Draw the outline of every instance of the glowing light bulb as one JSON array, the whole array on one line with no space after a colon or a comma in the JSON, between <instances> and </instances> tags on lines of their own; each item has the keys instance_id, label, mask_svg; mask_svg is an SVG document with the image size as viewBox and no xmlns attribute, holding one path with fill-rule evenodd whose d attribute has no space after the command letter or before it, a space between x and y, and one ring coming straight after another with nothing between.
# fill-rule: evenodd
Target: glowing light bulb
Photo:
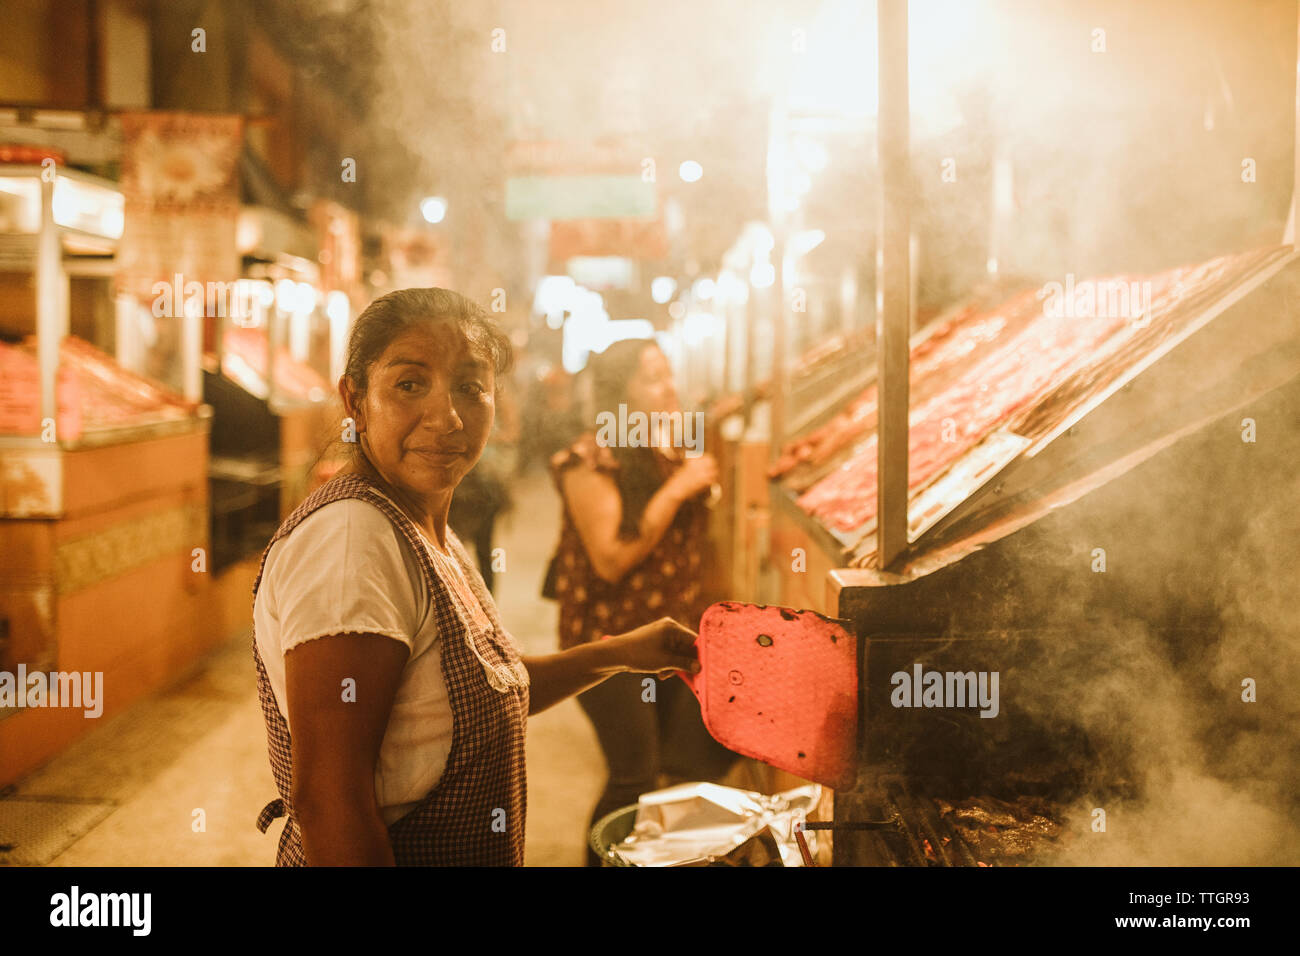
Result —
<instances>
[{"instance_id":1,"label":"glowing light bulb","mask_svg":"<svg viewBox=\"0 0 1300 956\"><path fill-rule=\"evenodd\" d=\"M434 224L441 222L445 217L447 210L447 201L440 197L432 196L424 199L420 204L421 213L427 222Z\"/></svg>"}]
</instances>

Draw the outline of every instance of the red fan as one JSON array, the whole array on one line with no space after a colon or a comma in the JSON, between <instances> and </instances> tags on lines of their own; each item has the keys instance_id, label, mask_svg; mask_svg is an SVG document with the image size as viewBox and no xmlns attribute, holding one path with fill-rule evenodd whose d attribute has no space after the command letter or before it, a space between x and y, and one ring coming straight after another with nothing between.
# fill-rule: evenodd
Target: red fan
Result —
<instances>
[{"instance_id":1,"label":"red fan","mask_svg":"<svg viewBox=\"0 0 1300 956\"><path fill-rule=\"evenodd\" d=\"M704 722L711 735L726 747L807 779L840 789L853 786L856 772L858 711L856 641L848 622L831 619L811 611L722 601L709 607L701 619L697 647L701 668L697 675L681 674L699 699Z\"/></svg>"}]
</instances>

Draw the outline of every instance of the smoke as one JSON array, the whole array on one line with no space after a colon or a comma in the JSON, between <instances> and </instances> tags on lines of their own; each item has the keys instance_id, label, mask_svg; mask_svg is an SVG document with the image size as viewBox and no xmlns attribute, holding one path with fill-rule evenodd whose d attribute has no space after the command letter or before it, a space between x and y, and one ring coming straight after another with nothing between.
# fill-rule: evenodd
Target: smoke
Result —
<instances>
[{"instance_id":1,"label":"smoke","mask_svg":"<svg viewBox=\"0 0 1300 956\"><path fill-rule=\"evenodd\" d=\"M1073 865L1294 865L1300 861L1300 695L1300 625L1294 613L1295 584L1300 568L1300 534L1294 506L1300 499L1300 478L1291 465L1300 457L1300 378L1223 419L1083 500L1029 540L1015 597L1061 608L1068 620L1092 620L1088 633L1058 635L1041 658L1004 677L1003 701L1062 741L1070 730L1082 731L1091 750L1071 754L1077 797L1066 808L1068 839L1058 862ZM1086 569L1091 548L1106 545L1106 571L1083 570L1047 579L1035 570L1054 564ZM1255 416L1268 438L1243 443L1237 422L1246 415Z\"/></svg>"},{"instance_id":2,"label":"smoke","mask_svg":"<svg viewBox=\"0 0 1300 956\"><path fill-rule=\"evenodd\" d=\"M1264 640L1245 641L1241 632L1227 632L1209 653L1219 665L1207 673L1172 660L1168 644L1139 625L1108 628L1093 648L1109 643L1111 656L1068 677L1057 672L1050 688L1052 704L1044 710L1079 727L1096 749L1085 772L1085 794L1066 807L1065 822L1071 837L1059 862L1074 865L1168 866L1293 865L1300 857L1300 828L1293 805L1296 774L1294 716L1290 703L1280 699L1252 704L1230 702L1242 674L1257 673ZM1260 708L1272 718L1227 723L1222 714L1230 706ZM1289 686L1284 675L1295 670L1296 653L1269 656L1282 666L1279 682L1267 681L1274 693ZM1221 702L1207 701L1206 685L1227 688Z\"/></svg>"}]
</instances>

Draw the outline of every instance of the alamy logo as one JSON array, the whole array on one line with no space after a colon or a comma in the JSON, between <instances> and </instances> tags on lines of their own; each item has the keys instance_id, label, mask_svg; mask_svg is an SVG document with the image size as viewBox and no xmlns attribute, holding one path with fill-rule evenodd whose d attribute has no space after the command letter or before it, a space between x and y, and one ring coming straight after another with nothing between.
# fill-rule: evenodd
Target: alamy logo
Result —
<instances>
[{"instance_id":1,"label":"alamy logo","mask_svg":"<svg viewBox=\"0 0 1300 956\"><path fill-rule=\"evenodd\" d=\"M269 285L241 278L230 282L209 281L205 284L194 280L186 281L182 274L176 273L171 284L164 281L155 282L151 288L154 298L150 309L156 318L180 318L188 314L194 317L230 317L238 326L250 326L258 324L258 306L264 308L275 301Z\"/></svg>"},{"instance_id":2,"label":"alamy logo","mask_svg":"<svg viewBox=\"0 0 1300 956\"><path fill-rule=\"evenodd\" d=\"M18 664L17 674L0 670L0 707L61 707L84 708L84 717L99 718L103 710L103 672L35 672L28 674L25 664Z\"/></svg>"},{"instance_id":3,"label":"alamy logo","mask_svg":"<svg viewBox=\"0 0 1300 956\"><path fill-rule=\"evenodd\" d=\"M51 898L50 926L59 927L132 927L134 936L148 936L151 930L151 894L147 892L123 893L81 893L77 885L73 885L68 893L56 893Z\"/></svg>"},{"instance_id":4,"label":"alamy logo","mask_svg":"<svg viewBox=\"0 0 1300 956\"><path fill-rule=\"evenodd\" d=\"M628 411L626 404L619 404L617 413L602 410L597 416L596 442L603 447L647 447L668 444L683 448L687 458L701 455L704 435L703 413Z\"/></svg>"},{"instance_id":5,"label":"alamy logo","mask_svg":"<svg viewBox=\"0 0 1300 956\"><path fill-rule=\"evenodd\" d=\"M951 672L923 671L921 663L916 663L910 676L906 671L895 672L891 677L891 703L893 707L933 707L956 708L979 707L981 719L996 717L999 712L999 672Z\"/></svg>"},{"instance_id":6,"label":"alamy logo","mask_svg":"<svg viewBox=\"0 0 1300 956\"><path fill-rule=\"evenodd\" d=\"M1087 280L1076 283L1073 273L1068 273L1064 283L1048 282L1036 292L1037 298L1044 301L1043 312L1047 318L1120 318L1129 319L1139 326L1145 326L1150 320L1152 294L1150 281L1128 282L1117 279L1097 281Z\"/></svg>"}]
</instances>

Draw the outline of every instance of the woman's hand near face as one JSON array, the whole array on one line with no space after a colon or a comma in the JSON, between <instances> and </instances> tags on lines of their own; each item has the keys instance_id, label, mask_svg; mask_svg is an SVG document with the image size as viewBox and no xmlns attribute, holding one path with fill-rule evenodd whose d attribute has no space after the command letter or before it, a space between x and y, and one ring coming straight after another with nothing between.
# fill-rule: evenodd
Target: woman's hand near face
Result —
<instances>
[{"instance_id":1,"label":"woman's hand near face","mask_svg":"<svg viewBox=\"0 0 1300 956\"><path fill-rule=\"evenodd\" d=\"M665 483L684 502L711 488L718 481L718 468L716 460L712 455L704 454L694 457L687 457L682 464Z\"/></svg>"},{"instance_id":2,"label":"woman's hand near face","mask_svg":"<svg viewBox=\"0 0 1300 956\"><path fill-rule=\"evenodd\" d=\"M394 865L394 856L374 791L375 766L409 648L392 638L375 634L339 634L308 641L289 650L285 656L287 708L292 739L294 813L300 826L302 846L309 865Z\"/></svg>"}]
</instances>

